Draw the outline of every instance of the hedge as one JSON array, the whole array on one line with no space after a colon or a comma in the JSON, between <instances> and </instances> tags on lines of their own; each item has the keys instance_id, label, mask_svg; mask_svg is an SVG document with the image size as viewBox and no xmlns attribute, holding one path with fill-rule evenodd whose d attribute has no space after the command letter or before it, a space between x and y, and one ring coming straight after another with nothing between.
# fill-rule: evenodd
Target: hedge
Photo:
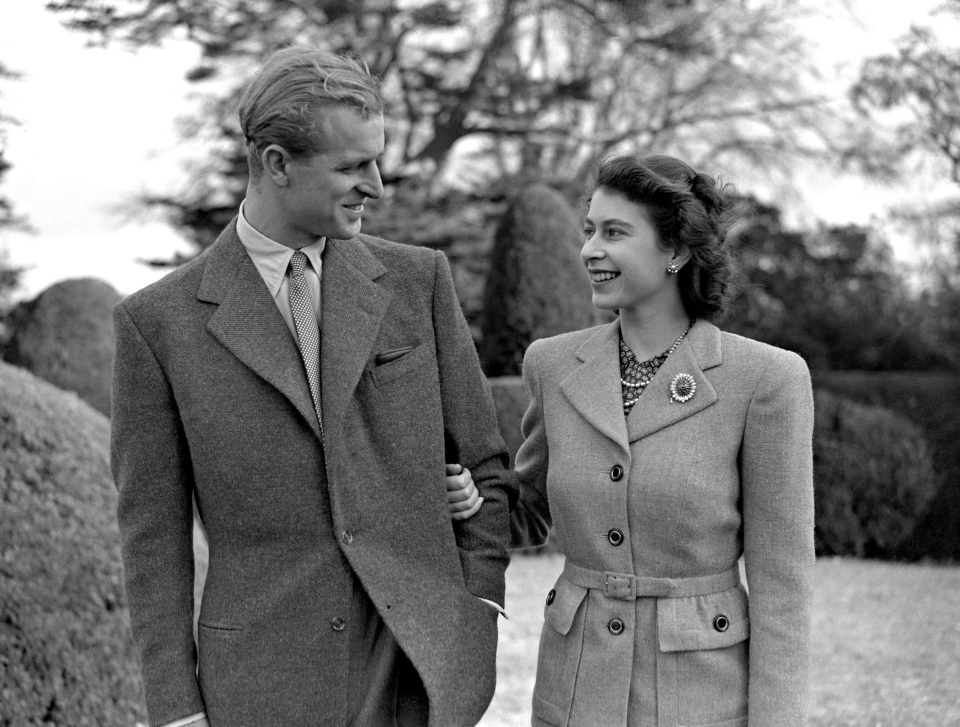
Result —
<instances>
[{"instance_id":1,"label":"hedge","mask_svg":"<svg viewBox=\"0 0 960 727\"><path fill-rule=\"evenodd\" d=\"M588 327L598 318L592 303L589 282L579 255L582 239L580 221L561 194L545 184L536 184L524 189L511 203L497 228L485 287L480 358L484 371L489 376L519 375L525 350L533 340Z\"/></svg>"},{"instance_id":2,"label":"hedge","mask_svg":"<svg viewBox=\"0 0 960 727\"><path fill-rule=\"evenodd\" d=\"M62 389L73 391L103 414L110 416L112 364L115 342L112 320L112 309L122 296L106 282L91 277L63 281L50 286L32 301L20 304L7 319L6 324L11 330L11 338L2 354L4 360L24 368Z\"/></svg>"},{"instance_id":3,"label":"hedge","mask_svg":"<svg viewBox=\"0 0 960 727\"><path fill-rule=\"evenodd\" d=\"M815 536L818 555L846 555L890 558L914 530L939 487L929 447L921 429L904 417L884 408L853 403L824 389L815 393L814 461L816 522Z\"/></svg>"},{"instance_id":4,"label":"hedge","mask_svg":"<svg viewBox=\"0 0 960 727\"><path fill-rule=\"evenodd\" d=\"M895 557L908 560L931 559L941 561L960 561L960 374L951 373L901 372L813 372L814 388L828 390L863 404L885 407L909 419L922 430L930 446L933 463L940 487L911 536L905 539L896 550Z\"/></svg>"},{"instance_id":5,"label":"hedge","mask_svg":"<svg viewBox=\"0 0 960 727\"><path fill-rule=\"evenodd\" d=\"M73 394L64 392L20 369L0 362L0 638L0 727L35 725L62 725L66 727L131 727L145 716L134 645L130 634L122 578L118 528L115 520L116 494L109 470L109 420Z\"/></svg>"}]
</instances>

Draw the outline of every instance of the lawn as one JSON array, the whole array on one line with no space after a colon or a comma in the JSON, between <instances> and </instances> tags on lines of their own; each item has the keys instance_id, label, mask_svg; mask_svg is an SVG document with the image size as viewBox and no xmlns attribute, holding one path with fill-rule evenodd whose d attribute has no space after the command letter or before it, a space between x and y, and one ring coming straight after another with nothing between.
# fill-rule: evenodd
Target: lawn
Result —
<instances>
[{"instance_id":1,"label":"lawn","mask_svg":"<svg viewBox=\"0 0 960 727\"><path fill-rule=\"evenodd\" d=\"M829 558L817 561L815 593L811 727L943 727L960 724L960 567L890 563ZM561 556L515 556L507 575L508 622L501 620L501 637L498 655L498 689L481 727L511 727L530 724L530 703L544 598L562 567Z\"/></svg>"}]
</instances>

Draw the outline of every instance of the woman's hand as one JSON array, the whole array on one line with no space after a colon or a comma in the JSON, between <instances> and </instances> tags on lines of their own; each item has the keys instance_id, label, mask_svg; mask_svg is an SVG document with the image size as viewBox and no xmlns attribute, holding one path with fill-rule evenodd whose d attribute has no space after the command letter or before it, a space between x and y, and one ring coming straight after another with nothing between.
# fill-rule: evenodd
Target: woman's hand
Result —
<instances>
[{"instance_id":1,"label":"woman's hand","mask_svg":"<svg viewBox=\"0 0 960 727\"><path fill-rule=\"evenodd\" d=\"M469 470L458 464L445 464L448 509L452 520L457 521L466 520L479 511L485 498L480 497Z\"/></svg>"}]
</instances>

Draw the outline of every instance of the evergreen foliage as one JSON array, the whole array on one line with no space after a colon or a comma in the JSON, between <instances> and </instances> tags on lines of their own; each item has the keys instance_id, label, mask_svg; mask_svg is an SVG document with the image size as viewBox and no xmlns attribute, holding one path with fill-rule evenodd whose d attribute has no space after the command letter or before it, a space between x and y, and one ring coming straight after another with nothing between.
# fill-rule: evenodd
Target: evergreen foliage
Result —
<instances>
[{"instance_id":1,"label":"evergreen foliage","mask_svg":"<svg viewBox=\"0 0 960 727\"><path fill-rule=\"evenodd\" d=\"M55 725L74 727L132 727L144 714L134 645L130 635L122 578L119 534L115 518L116 494L109 470L109 421L74 395L66 393L18 368L0 362L0 618L0 727Z\"/></svg>"},{"instance_id":2,"label":"evergreen foliage","mask_svg":"<svg viewBox=\"0 0 960 727\"><path fill-rule=\"evenodd\" d=\"M595 319L589 284L579 254L581 239L579 220L561 194L544 184L535 184L521 191L507 209L496 232L484 297L484 315L480 353L481 363L487 376L519 375L525 349L534 340L591 326Z\"/></svg>"},{"instance_id":3,"label":"evergreen foliage","mask_svg":"<svg viewBox=\"0 0 960 727\"><path fill-rule=\"evenodd\" d=\"M939 489L914 531L897 549L896 557L911 560L931 559L960 562L960 451L960 438L960 375L949 373L901 372L833 372L813 372L814 388L828 391L865 405L887 408L906 418L921 428L931 448Z\"/></svg>"},{"instance_id":4,"label":"evergreen foliage","mask_svg":"<svg viewBox=\"0 0 960 727\"><path fill-rule=\"evenodd\" d=\"M73 391L103 414L110 415L112 364L115 340L112 321L112 308L122 297L107 283L93 277L60 282L43 291L34 301L19 305L9 316L10 340L0 354L5 360L28 370L62 389Z\"/></svg>"},{"instance_id":5,"label":"evergreen foliage","mask_svg":"<svg viewBox=\"0 0 960 727\"><path fill-rule=\"evenodd\" d=\"M819 555L891 556L899 545L910 536L937 492L939 484L929 446L921 429L904 417L884 408L859 404L826 391L818 391L815 396L814 454L816 521L815 535L817 551Z\"/></svg>"}]
</instances>

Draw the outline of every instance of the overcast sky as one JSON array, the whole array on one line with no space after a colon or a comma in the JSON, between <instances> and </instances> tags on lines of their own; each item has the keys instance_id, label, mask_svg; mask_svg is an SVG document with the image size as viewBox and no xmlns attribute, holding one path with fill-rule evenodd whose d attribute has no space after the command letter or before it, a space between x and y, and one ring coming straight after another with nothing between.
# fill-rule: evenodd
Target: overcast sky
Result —
<instances>
[{"instance_id":1,"label":"overcast sky","mask_svg":"<svg viewBox=\"0 0 960 727\"><path fill-rule=\"evenodd\" d=\"M122 293L131 293L165 273L137 263L137 258L164 257L188 246L160 220L150 222L123 212L131 200L143 191L172 191L183 175L175 161L175 119L193 108L184 74L198 57L192 46L174 43L132 52L118 47L104 50L85 47L84 36L64 30L55 16L42 8L46 0L0 1L0 62L24 75L20 80L0 83L0 110L22 122L8 132L7 158L13 165L0 190L28 217L38 233L31 236L9 231L0 232L0 251L6 249L10 262L28 267L20 297L32 297L56 280L93 275L107 280ZM810 29L820 41L825 65L838 64L854 70L861 58L890 50L892 41L912 22L923 22L937 0L857 0L854 20L837 11L843 0L823 0L834 9L830 22L813 22ZM810 185L796 212L809 220L821 219L830 222L867 222L872 215L881 215L889 203L924 190L918 188L880 189L857 179L836 180L832 177Z\"/></svg>"}]
</instances>

